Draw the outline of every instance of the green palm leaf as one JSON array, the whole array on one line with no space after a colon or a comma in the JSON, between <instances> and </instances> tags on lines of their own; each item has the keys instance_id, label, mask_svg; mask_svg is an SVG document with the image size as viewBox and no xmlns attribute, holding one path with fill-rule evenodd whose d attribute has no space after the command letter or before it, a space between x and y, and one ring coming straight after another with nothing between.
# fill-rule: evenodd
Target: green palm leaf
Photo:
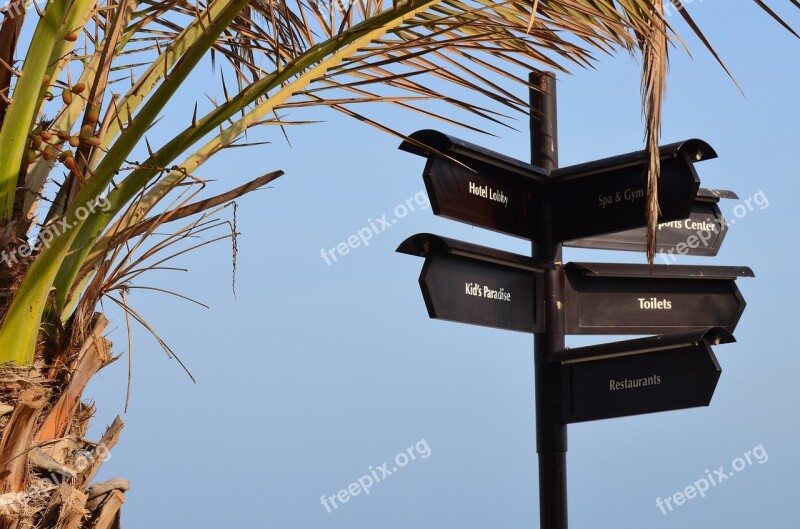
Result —
<instances>
[{"instance_id":1,"label":"green palm leaf","mask_svg":"<svg viewBox=\"0 0 800 529\"><path fill-rule=\"evenodd\" d=\"M96 143L82 136L76 170L68 170L67 183L46 217L74 225L37 251L0 324L0 361L31 362L41 322L51 299L56 320L68 321L77 306L94 307L103 289L88 289L88 278L121 243L120 233L129 233L166 198L180 188L207 159L235 145L249 128L273 121L283 109L324 105L382 127L378 122L348 109L354 103L382 102L431 115L420 102L436 98L481 119L507 125L507 118L479 102L492 102L514 113L527 113L527 105L506 82L526 83L526 70L536 65L559 70L593 64L595 51L640 50L643 58L642 92L647 146L653 154L658 141L667 59L667 43L671 33L661 3L654 0L553 0L549 1L409 0L388 4L381 0L362 0L341 4L299 0L293 4L237 0L213 0L200 12L178 1L147 1L119 16L125 5L98 5L90 17L82 10L94 5L91 0L53 1L36 27L35 38L53 52L29 51L0 132L0 185L6 218L18 217L30 223L37 199L53 169L53 162L39 157L28 170L22 160L41 99L15 95L39 93L49 71L56 77L69 61L62 55L73 48L62 36L74 26L91 25L96 28L95 49L87 49L81 79L102 92L90 95L95 104L107 100ZM192 69L209 54L213 62L223 58L235 82L233 91L223 83L224 100L203 116L194 116L177 135L150 153L150 157L121 178L108 195L109 208L80 215L81 209L101 198L128 157L160 115ZM65 104L52 123L76 135L77 115L85 105L74 101ZM125 93L111 97L110 71L128 71L132 86ZM652 156L650 171L651 229L656 217L658 157ZM711 51L716 54L680 2L674 0L683 17ZM789 26L761 1L755 0L772 17ZM27 175L23 186L17 185L21 169ZM66 136L54 149L65 149Z\"/></svg>"}]
</instances>

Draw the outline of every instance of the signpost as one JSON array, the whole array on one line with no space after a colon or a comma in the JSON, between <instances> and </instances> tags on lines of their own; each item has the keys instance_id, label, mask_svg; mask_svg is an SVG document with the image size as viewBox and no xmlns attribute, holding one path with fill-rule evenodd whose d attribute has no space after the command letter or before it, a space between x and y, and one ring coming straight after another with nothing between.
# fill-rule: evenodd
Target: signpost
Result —
<instances>
[{"instance_id":1,"label":"signpost","mask_svg":"<svg viewBox=\"0 0 800 529\"><path fill-rule=\"evenodd\" d=\"M555 77L535 71L531 76L531 164L526 163L433 130L416 131L399 148L427 158L423 177L435 214L532 241L532 258L430 234L418 234L404 241L397 251L425 258L419 282L431 318L533 333L540 518L542 529L567 529L567 493L566 480L567 424L709 405L721 371L711 346L735 341L732 335L746 305L735 280L755 275L746 267L569 263L562 265L562 246L643 252L645 245L647 166L645 152L636 152L558 169ZM728 228L716 203L722 198L737 198L733 192L701 189L694 163L717 157L708 143L694 139L660 147L662 173L658 183L660 216L658 249L665 254L716 256ZM565 348L565 334L655 335L650 337L573 349Z\"/></svg>"}]
</instances>

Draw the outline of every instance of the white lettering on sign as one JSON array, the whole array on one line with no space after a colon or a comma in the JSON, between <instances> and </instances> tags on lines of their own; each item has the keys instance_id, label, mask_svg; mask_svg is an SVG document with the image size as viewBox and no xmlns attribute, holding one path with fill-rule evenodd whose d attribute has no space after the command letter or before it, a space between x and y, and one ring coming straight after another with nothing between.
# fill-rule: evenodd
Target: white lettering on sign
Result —
<instances>
[{"instance_id":1,"label":"white lettering on sign","mask_svg":"<svg viewBox=\"0 0 800 529\"><path fill-rule=\"evenodd\" d=\"M469 182L469 193L470 193L479 197L488 199L503 204L506 208L508 205L508 201L509 197L502 191L497 191L488 186L477 185L473 182Z\"/></svg>"},{"instance_id":2,"label":"white lettering on sign","mask_svg":"<svg viewBox=\"0 0 800 529\"><path fill-rule=\"evenodd\" d=\"M488 287L484 286L483 289L483 294L485 298L494 299L504 301L510 301L511 297L511 293L505 292L503 288L501 288L498 290L493 290Z\"/></svg>"},{"instance_id":3,"label":"white lettering on sign","mask_svg":"<svg viewBox=\"0 0 800 529\"><path fill-rule=\"evenodd\" d=\"M510 302L511 298L511 293L506 291L502 288L496 290L487 286L483 286L477 283L472 282L468 283L465 283L465 294L470 296L496 300Z\"/></svg>"},{"instance_id":4,"label":"white lettering on sign","mask_svg":"<svg viewBox=\"0 0 800 529\"><path fill-rule=\"evenodd\" d=\"M684 221L682 220L677 220L679 221L674 221L662 223L658 224L658 230L660 230L664 228L683 229L684 229ZM688 218L687 221L688 223Z\"/></svg>"},{"instance_id":5,"label":"white lettering on sign","mask_svg":"<svg viewBox=\"0 0 800 529\"><path fill-rule=\"evenodd\" d=\"M718 229L716 223L709 220L709 219L702 221L696 221L691 219L682 220L663 223L658 225L658 230L669 228L683 230L712 232L710 233L717 233Z\"/></svg>"},{"instance_id":6,"label":"white lettering on sign","mask_svg":"<svg viewBox=\"0 0 800 529\"><path fill-rule=\"evenodd\" d=\"M621 380L609 379L609 391L617 391L637 388L657 385L661 385L661 377L656 374L649 377L634 379L623 379Z\"/></svg>"},{"instance_id":7,"label":"white lettering on sign","mask_svg":"<svg viewBox=\"0 0 800 529\"><path fill-rule=\"evenodd\" d=\"M616 192L614 195L610 195L602 194L598 196L598 206L604 209L610 205L623 202L634 202L645 198L645 192L643 188L633 189L628 188L623 191Z\"/></svg>"},{"instance_id":8,"label":"white lettering on sign","mask_svg":"<svg viewBox=\"0 0 800 529\"><path fill-rule=\"evenodd\" d=\"M638 298L639 304L639 308L643 310L672 310L672 305L671 301L666 299L659 300L655 297L647 299L643 298Z\"/></svg>"},{"instance_id":9,"label":"white lettering on sign","mask_svg":"<svg viewBox=\"0 0 800 529\"><path fill-rule=\"evenodd\" d=\"M644 189L626 189L624 192L624 199L630 202L634 202L637 200L643 199L645 197L645 193Z\"/></svg>"},{"instance_id":10,"label":"white lettering on sign","mask_svg":"<svg viewBox=\"0 0 800 529\"><path fill-rule=\"evenodd\" d=\"M702 231L716 233L718 229L716 223L707 220L699 222L688 219L686 221L686 228L690 230Z\"/></svg>"},{"instance_id":11,"label":"white lettering on sign","mask_svg":"<svg viewBox=\"0 0 800 529\"><path fill-rule=\"evenodd\" d=\"M476 283L465 283L466 291L466 295L478 297L482 297L482 293L480 285Z\"/></svg>"}]
</instances>

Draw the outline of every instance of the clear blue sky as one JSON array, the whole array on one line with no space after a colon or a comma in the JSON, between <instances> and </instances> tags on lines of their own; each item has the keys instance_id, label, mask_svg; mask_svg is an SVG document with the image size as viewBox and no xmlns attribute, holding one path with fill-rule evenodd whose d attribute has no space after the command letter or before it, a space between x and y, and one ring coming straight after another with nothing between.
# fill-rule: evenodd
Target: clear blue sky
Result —
<instances>
[{"instance_id":1,"label":"clear blue sky","mask_svg":"<svg viewBox=\"0 0 800 529\"><path fill-rule=\"evenodd\" d=\"M276 128L265 133L274 143L236 153L202 168L201 177L242 180L278 168L288 173L270 188L239 201L238 299L230 292L231 252L224 242L182 258L190 273L153 275L143 284L167 286L211 305L210 311L165 296L136 292L129 298L187 363L198 381L194 385L142 330L134 335L132 398L124 433L100 477L128 477L133 485L123 509L124 523L132 527L251 527L283 529L529 528L538 526L531 335L429 320L416 282L423 261L393 252L408 235L427 231L522 253L529 251L528 243L433 216L430 209L419 209L329 267L320 257L320 248L331 248L422 190L422 159L397 150L398 139L328 111L325 123L290 129L291 147ZM663 143L698 137L713 145L720 158L697 165L703 186L735 190L742 199L763 191L770 206L750 212L733 226L718 257L686 259L682 262L751 266L758 277L738 282L749 305L736 332L738 343L717 348L723 373L710 407L576 425L569 428L569 508L571 528L795 527L799 519L795 497L800 458L798 347L793 336L797 326L797 237L800 80L796 64L800 43L748 2L731 4L708 1L689 6L744 89L744 98L686 27L673 17L695 56L673 51L664 120ZM560 76L559 95L561 164L568 165L642 148L638 64L628 56L601 57L597 69ZM517 158L528 159L527 122L518 115L517 132L492 127L497 139L454 128L418 115L387 109L381 116L403 132L434 127ZM768 456L664 516L655 500L669 496L759 446ZM123 409L127 365L124 358L101 373L87 393L97 401L96 433ZM416 460L329 513L319 502L386 463L411 446ZM644 262L640 254L565 250L566 260ZM127 349L123 319L116 314L112 336L117 353ZM614 341L615 337L568 338L569 346ZM721 208L729 215L737 202L727 201Z\"/></svg>"}]
</instances>

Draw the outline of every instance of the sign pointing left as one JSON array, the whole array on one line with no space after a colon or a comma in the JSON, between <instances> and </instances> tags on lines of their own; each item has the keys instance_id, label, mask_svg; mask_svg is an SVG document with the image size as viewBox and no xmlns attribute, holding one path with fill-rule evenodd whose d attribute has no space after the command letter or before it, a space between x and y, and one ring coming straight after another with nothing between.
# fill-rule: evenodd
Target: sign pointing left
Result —
<instances>
[{"instance_id":1,"label":"sign pointing left","mask_svg":"<svg viewBox=\"0 0 800 529\"><path fill-rule=\"evenodd\" d=\"M404 241L396 251L403 253L426 257L419 281L428 312L432 318L524 332L535 332L538 314L536 300L538 272L543 271L548 265L527 257L428 234L418 234Z\"/></svg>"},{"instance_id":2,"label":"sign pointing left","mask_svg":"<svg viewBox=\"0 0 800 529\"><path fill-rule=\"evenodd\" d=\"M428 158L423 175L424 182L433 210L436 215L507 234L533 240L536 223L534 207L542 200L540 189L547 173L539 168L433 130L421 130L409 136L413 142L404 141L399 148Z\"/></svg>"}]
</instances>

